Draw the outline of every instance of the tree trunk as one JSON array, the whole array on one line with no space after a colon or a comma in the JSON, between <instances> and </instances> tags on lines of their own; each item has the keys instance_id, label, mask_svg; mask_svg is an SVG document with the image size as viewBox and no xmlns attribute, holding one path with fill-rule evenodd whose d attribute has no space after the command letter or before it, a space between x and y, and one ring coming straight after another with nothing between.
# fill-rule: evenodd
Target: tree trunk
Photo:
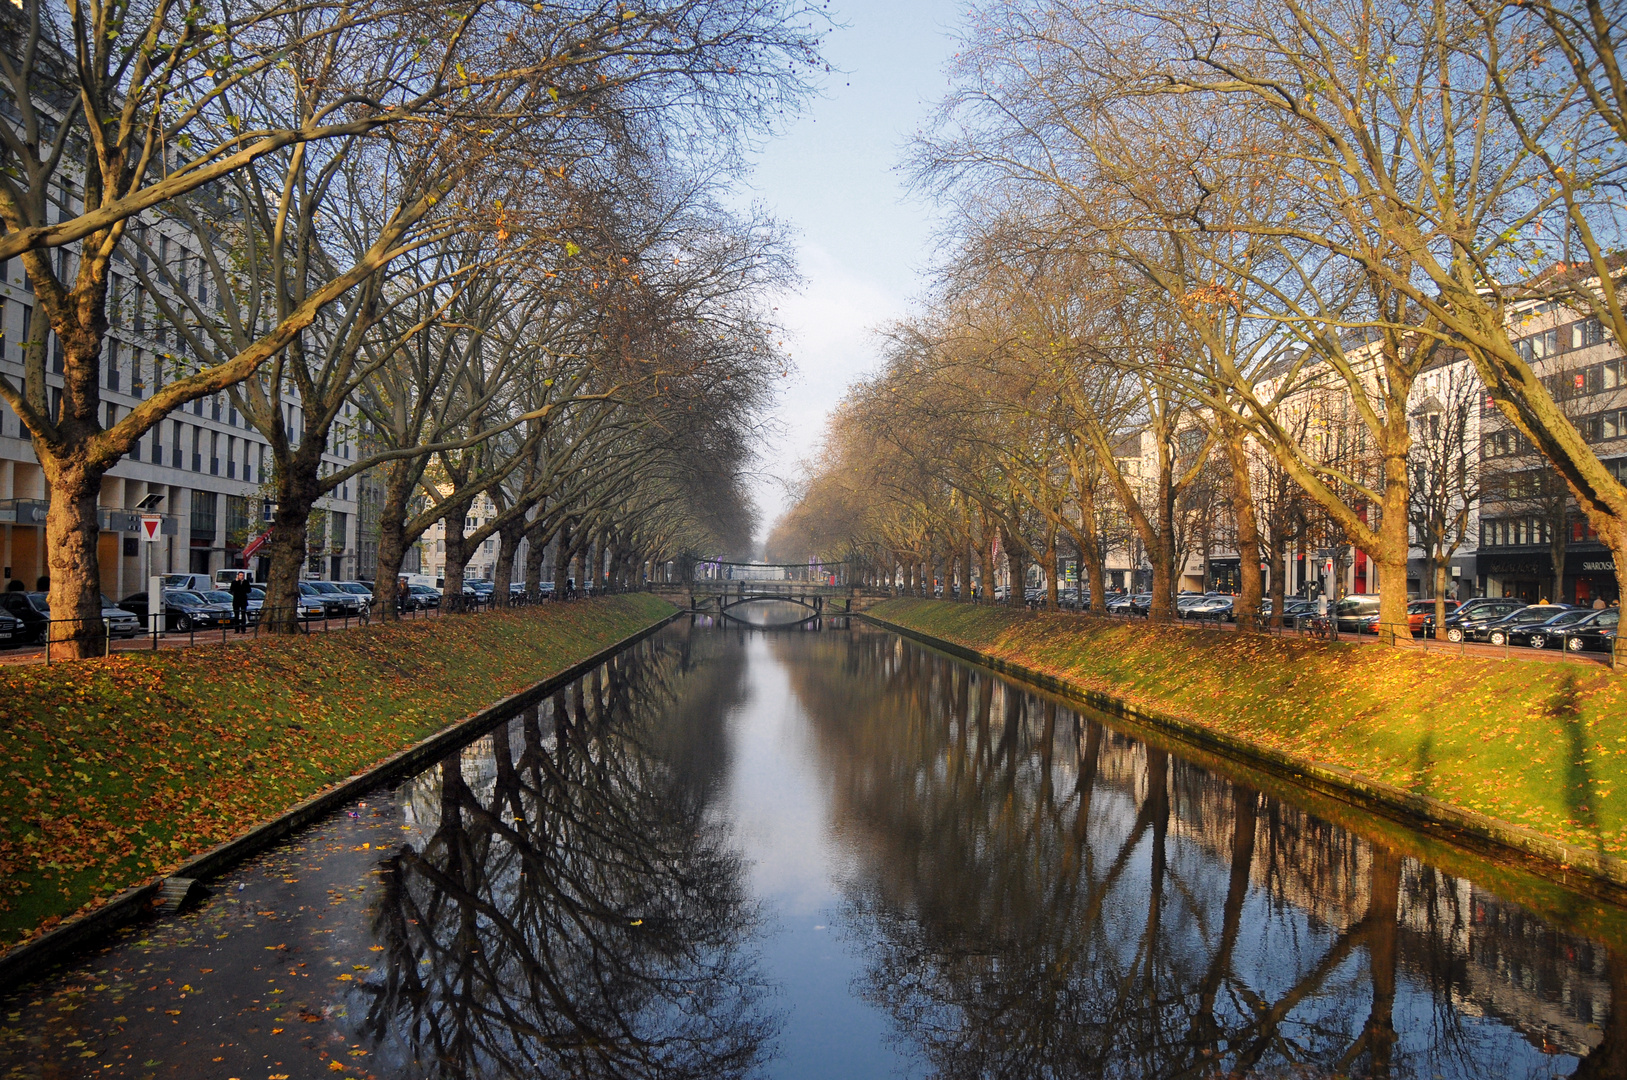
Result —
<instances>
[{"instance_id":1,"label":"tree trunk","mask_svg":"<svg viewBox=\"0 0 1627 1080\"><path fill-rule=\"evenodd\" d=\"M571 550L569 546L572 530L572 522L563 520L560 524L555 537L554 590L553 599L557 601L565 600L568 594L570 575Z\"/></svg>"},{"instance_id":2,"label":"tree trunk","mask_svg":"<svg viewBox=\"0 0 1627 1080\"><path fill-rule=\"evenodd\" d=\"M1546 598L1551 603L1565 603L1564 590L1565 563L1568 545L1567 515L1561 511L1549 523L1551 529L1549 542L1552 573L1552 590Z\"/></svg>"},{"instance_id":3,"label":"tree trunk","mask_svg":"<svg viewBox=\"0 0 1627 1080\"><path fill-rule=\"evenodd\" d=\"M47 451L39 456L51 492L46 523L49 623L46 648L50 659L81 659L103 655L106 650L101 598L102 591L97 547L99 532L97 503L104 470L87 464L83 451L65 459ZM150 599L156 610L162 611L161 601Z\"/></svg>"},{"instance_id":4,"label":"tree trunk","mask_svg":"<svg viewBox=\"0 0 1627 1080\"><path fill-rule=\"evenodd\" d=\"M269 542L270 564L261 622L270 633L289 634L297 632L299 627L299 583L307 558L307 529L313 506L320 492L314 472L299 466L299 454L288 468L279 467L274 479L277 507Z\"/></svg>"},{"instance_id":5,"label":"tree trunk","mask_svg":"<svg viewBox=\"0 0 1627 1080\"><path fill-rule=\"evenodd\" d=\"M525 590L528 597L535 598L540 595L543 567L550 540L544 518L540 515L526 530L527 552L523 570Z\"/></svg>"},{"instance_id":6,"label":"tree trunk","mask_svg":"<svg viewBox=\"0 0 1627 1080\"><path fill-rule=\"evenodd\" d=\"M1174 591L1176 584L1174 561L1176 546L1174 519L1174 501L1169 467L1162 468L1158 486L1158 514L1156 544L1148 544L1148 554L1153 566L1152 593L1149 606L1149 622L1172 622L1174 615Z\"/></svg>"},{"instance_id":7,"label":"tree trunk","mask_svg":"<svg viewBox=\"0 0 1627 1080\"><path fill-rule=\"evenodd\" d=\"M1008 533L1004 538L1006 550L1007 567L1009 575L1007 605L1021 608L1025 603L1025 582L1026 560L1018 545L1012 544Z\"/></svg>"},{"instance_id":8,"label":"tree trunk","mask_svg":"<svg viewBox=\"0 0 1627 1080\"><path fill-rule=\"evenodd\" d=\"M986 542L978 549L978 555L980 575L980 588L979 601L985 604L992 604L996 603L994 579L994 560L992 546L992 542Z\"/></svg>"},{"instance_id":9,"label":"tree trunk","mask_svg":"<svg viewBox=\"0 0 1627 1080\"><path fill-rule=\"evenodd\" d=\"M1386 481L1379 533L1380 541L1377 557L1380 573L1379 640L1391 646L1403 641L1410 644L1411 636L1407 618L1408 595L1406 574L1410 542L1407 511L1410 491L1405 452L1386 455L1385 464Z\"/></svg>"},{"instance_id":10,"label":"tree trunk","mask_svg":"<svg viewBox=\"0 0 1627 1080\"><path fill-rule=\"evenodd\" d=\"M1251 465L1242 430L1229 425L1222 425L1223 444L1233 477L1231 502L1236 528L1241 577L1239 596L1235 606L1236 624L1240 632L1257 630L1262 589L1258 569L1260 561L1260 535L1251 484ZM1280 603L1274 605L1273 610L1280 611Z\"/></svg>"},{"instance_id":11,"label":"tree trunk","mask_svg":"<svg viewBox=\"0 0 1627 1080\"><path fill-rule=\"evenodd\" d=\"M320 478L321 454L326 440L310 429L303 432L300 447L285 459L277 461L273 481L277 505L270 542L271 556L262 620L272 633L293 634L298 628L298 583L308 557L308 525L316 501L322 494Z\"/></svg>"},{"instance_id":12,"label":"tree trunk","mask_svg":"<svg viewBox=\"0 0 1627 1080\"><path fill-rule=\"evenodd\" d=\"M1446 640L1445 615L1445 585L1447 578L1447 562L1437 553L1433 560L1434 620L1434 635L1437 640Z\"/></svg>"},{"instance_id":13,"label":"tree trunk","mask_svg":"<svg viewBox=\"0 0 1627 1080\"><path fill-rule=\"evenodd\" d=\"M449 507L444 519L445 549L446 560L445 564L442 607L444 611L461 612L466 608L463 587L465 566L474 553L465 540L465 527L467 515L467 504L457 503Z\"/></svg>"},{"instance_id":14,"label":"tree trunk","mask_svg":"<svg viewBox=\"0 0 1627 1080\"><path fill-rule=\"evenodd\" d=\"M518 545L524 534L526 523L523 518L516 520L498 528L499 546L498 556L493 569L493 600L496 605L507 606L510 599L510 588Z\"/></svg>"},{"instance_id":15,"label":"tree trunk","mask_svg":"<svg viewBox=\"0 0 1627 1080\"><path fill-rule=\"evenodd\" d=\"M1269 547L1269 564L1270 568L1272 613L1270 623L1273 628L1280 630L1283 626L1284 611L1286 596L1286 568L1285 541L1273 534Z\"/></svg>"},{"instance_id":16,"label":"tree trunk","mask_svg":"<svg viewBox=\"0 0 1627 1080\"><path fill-rule=\"evenodd\" d=\"M393 622L399 617L399 580L403 563L409 547L406 525L409 495L423 468L415 462L390 462L386 466L385 494L380 508L378 560L373 589L372 615Z\"/></svg>"},{"instance_id":17,"label":"tree trunk","mask_svg":"<svg viewBox=\"0 0 1627 1080\"><path fill-rule=\"evenodd\" d=\"M1106 601L1105 572L1096 520L1094 502L1094 491L1081 487L1078 492L1080 511L1080 533L1078 537L1081 562L1088 572L1091 597L1090 612L1099 615L1106 615Z\"/></svg>"},{"instance_id":18,"label":"tree trunk","mask_svg":"<svg viewBox=\"0 0 1627 1080\"><path fill-rule=\"evenodd\" d=\"M1053 527L1047 534L1047 547L1045 553L1045 571L1047 575L1047 600L1051 610L1058 610L1059 606L1057 563L1057 549L1055 541L1055 531Z\"/></svg>"}]
</instances>

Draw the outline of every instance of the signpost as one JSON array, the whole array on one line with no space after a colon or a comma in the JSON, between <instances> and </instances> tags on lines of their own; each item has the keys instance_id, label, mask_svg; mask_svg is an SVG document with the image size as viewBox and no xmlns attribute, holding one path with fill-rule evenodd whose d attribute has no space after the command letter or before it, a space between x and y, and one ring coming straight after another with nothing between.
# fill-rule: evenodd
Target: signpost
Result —
<instances>
[{"instance_id":1,"label":"signpost","mask_svg":"<svg viewBox=\"0 0 1627 1080\"><path fill-rule=\"evenodd\" d=\"M146 557L147 600L149 633L156 636L162 629L163 608L161 579L153 573L153 546L159 539L162 532L163 516L156 511L164 498L163 494L151 493L142 499L137 508L142 512L140 526Z\"/></svg>"}]
</instances>

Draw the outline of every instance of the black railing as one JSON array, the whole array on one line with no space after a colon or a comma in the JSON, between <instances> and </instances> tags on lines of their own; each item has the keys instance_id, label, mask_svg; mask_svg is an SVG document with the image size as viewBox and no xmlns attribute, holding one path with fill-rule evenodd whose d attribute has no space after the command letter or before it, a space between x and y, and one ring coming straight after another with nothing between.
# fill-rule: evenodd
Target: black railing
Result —
<instances>
[{"instance_id":1,"label":"black railing","mask_svg":"<svg viewBox=\"0 0 1627 1080\"><path fill-rule=\"evenodd\" d=\"M288 609L252 607L245 613L222 614L175 608L166 613L162 629L153 630L145 613L129 612L138 621L133 631L123 619L101 618L100 656L122 651L174 649L271 635L270 624L292 624L295 633L329 632L363 626L379 620L371 602L358 605L314 599L296 609L292 620L276 618ZM61 663L65 645L77 638L87 619L42 619L17 624L10 638L0 637L0 663ZM397 618L407 620L437 617L442 613L473 614L532 606L554 601L553 593L539 589L535 592L513 592L500 600L493 593L481 592L455 597L440 597L432 604L416 598L398 599ZM575 594L562 599L624 591L618 588L606 588L587 594Z\"/></svg>"}]
</instances>

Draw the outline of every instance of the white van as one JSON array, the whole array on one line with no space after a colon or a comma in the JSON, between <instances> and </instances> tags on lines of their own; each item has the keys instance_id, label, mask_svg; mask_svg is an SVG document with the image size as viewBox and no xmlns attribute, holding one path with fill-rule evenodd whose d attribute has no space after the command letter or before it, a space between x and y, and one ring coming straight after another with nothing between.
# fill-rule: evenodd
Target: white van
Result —
<instances>
[{"instance_id":1,"label":"white van","mask_svg":"<svg viewBox=\"0 0 1627 1080\"><path fill-rule=\"evenodd\" d=\"M214 583L210 588L227 590L239 574L247 574L252 584L253 580L253 572L242 568L216 570L214 574Z\"/></svg>"},{"instance_id":2,"label":"white van","mask_svg":"<svg viewBox=\"0 0 1627 1080\"><path fill-rule=\"evenodd\" d=\"M402 575L409 586L423 586L440 591L442 584L441 580L432 575L416 574Z\"/></svg>"},{"instance_id":3,"label":"white van","mask_svg":"<svg viewBox=\"0 0 1627 1080\"><path fill-rule=\"evenodd\" d=\"M216 585L207 574L186 573L188 574L166 574L161 576L163 587L168 590L185 590L203 592L226 587Z\"/></svg>"}]
</instances>

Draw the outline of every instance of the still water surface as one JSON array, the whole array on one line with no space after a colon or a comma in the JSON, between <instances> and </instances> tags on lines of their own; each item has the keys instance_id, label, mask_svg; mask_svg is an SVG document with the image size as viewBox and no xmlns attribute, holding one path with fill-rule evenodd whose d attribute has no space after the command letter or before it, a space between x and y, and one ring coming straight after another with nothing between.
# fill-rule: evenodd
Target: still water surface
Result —
<instances>
[{"instance_id":1,"label":"still water surface","mask_svg":"<svg viewBox=\"0 0 1627 1080\"><path fill-rule=\"evenodd\" d=\"M1005 681L880 632L847 626L770 631L678 624L417 777L373 794L220 881L198 910L131 929L102 951L0 1003L0 1077L715 1077L1611 1077L1627 1075L1627 967L1620 958L1620 911L1453 856L1454 875L1380 844ZM1517 892L1543 914L1498 894Z\"/></svg>"}]
</instances>

